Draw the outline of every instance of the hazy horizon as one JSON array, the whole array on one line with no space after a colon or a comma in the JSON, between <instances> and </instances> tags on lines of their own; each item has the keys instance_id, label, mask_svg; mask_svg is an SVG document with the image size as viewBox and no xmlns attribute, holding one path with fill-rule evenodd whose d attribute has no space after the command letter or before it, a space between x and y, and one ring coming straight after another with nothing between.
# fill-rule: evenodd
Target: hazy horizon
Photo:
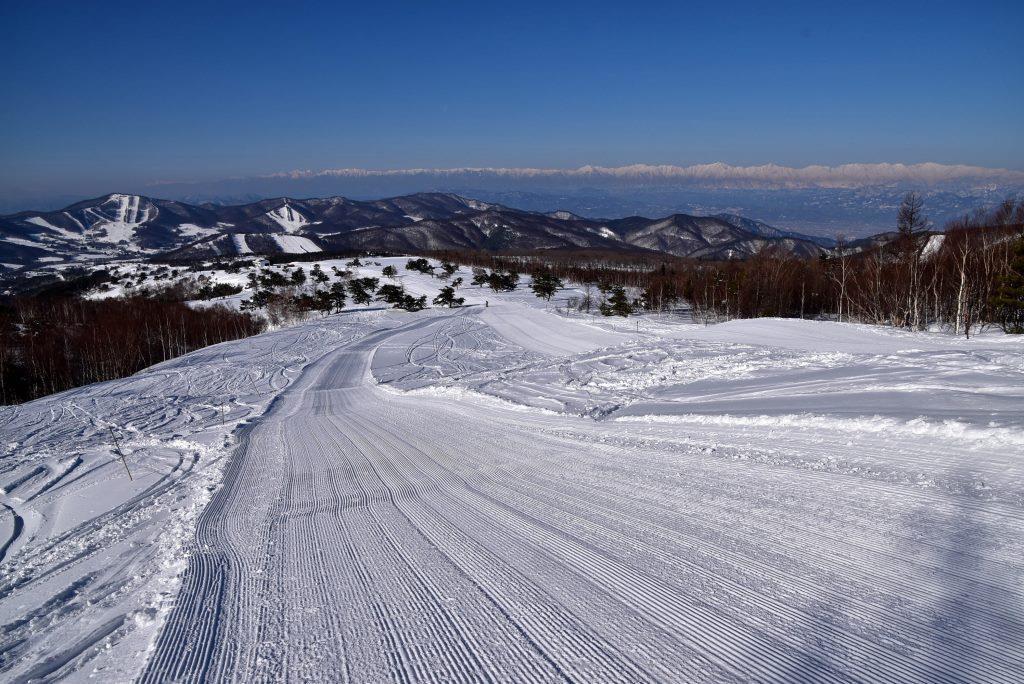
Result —
<instances>
[{"instance_id":1,"label":"hazy horizon","mask_svg":"<svg viewBox=\"0 0 1024 684\"><path fill-rule=\"evenodd\" d=\"M610 2L581 6L526 2L503 8L456 2L429 8L410 3L341 7L322 2L295 12L286 7L181 2L168 6L66 5L55 11L21 3L0 10L9 37L3 84L12 104L0 112L0 199L10 202L140 189L164 181L199 184L308 169L511 168L575 169L587 165L614 167L637 163L689 165L722 161L735 166L931 162L1024 170L1024 97L1019 86L1024 63L1015 35L1024 15L1021 5L1004 2L905 4L862 3L842 8L801 2L767 7L752 2L731 6L657 4L625 8Z\"/></svg>"}]
</instances>

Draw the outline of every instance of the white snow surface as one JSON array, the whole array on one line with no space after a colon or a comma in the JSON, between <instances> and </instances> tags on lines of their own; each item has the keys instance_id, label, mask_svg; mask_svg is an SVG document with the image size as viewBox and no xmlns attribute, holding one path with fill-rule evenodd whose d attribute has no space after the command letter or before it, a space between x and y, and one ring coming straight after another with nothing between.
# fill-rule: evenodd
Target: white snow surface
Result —
<instances>
[{"instance_id":1,"label":"white snow surface","mask_svg":"<svg viewBox=\"0 0 1024 684\"><path fill-rule=\"evenodd\" d=\"M36 216L25 219L26 222L37 226L45 228L65 239L80 240L85 239L82 234L73 232L52 224L41 217Z\"/></svg>"},{"instance_id":2,"label":"white snow surface","mask_svg":"<svg viewBox=\"0 0 1024 684\"><path fill-rule=\"evenodd\" d=\"M103 213L91 208L85 210L96 220L89 226L91 231L104 231L95 235L95 239L113 244L133 242L137 228L151 218L149 206L140 210L141 196L133 195L113 194L101 206Z\"/></svg>"},{"instance_id":3,"label":"white snow surface","mask_svg":"<svg viewBox=\"0 0 1024 684\"><path fill-rule=\"evenodd\" d=\"M2 239L6 242L18 245L32 247L41 247L37 242L14 236L6 236Z\"/></svg>"},{"instance_id":4,"label":"white snow surface","mask_svg":"<svg viewBox=\"0 0 1024 684\"><path fill-rule=\"evenodd\" d=\"M233 243L238 254L248 254L252 253L251 248L247 245L245 234L236 233L231 236Z\"/></svg>"},{"instance_id":5,"label":"white snow surface","mask_svg":"<svg viewBox=\"0 0 1024 684\"><path fill-rule=\"evenodd\" d=\"M468 307L415 313L362 308L191 354L119 381L86 387L0 411L0 546L0 678L123 681L739 681L1016 682L1024 664L1024 340L992 333L971 339L847 324L768 319L699 326L670 315L611 320L558 310L569 289L547 304L522 289L505 295L463 286ZM356 268L358 275L379 275L382 265L397 264L408 291L434 295L439 280L402 270L404 258ZM129 481L108 429L112 427L135 479Z\"/></svg>"},{"instance_id":6,"label":"white snow surface","mask_svg":"<svg viewBox=\"0 0 1024 684\"><path fill-rule=\"evenodd\" d=\"M307 218L287 204L270 211L266 215L275 222L288 233L296 232L309 223Z\"/></svg>"},{"instance_id":7,"label":"white snow surface","mask_svg":"<svg viewBox=\"0 0 1024 684\"><path fill-rule=\"evenodd\" d=\"M178 226L178 231L182 236L189 237L203 237L219 233L221 231L216 227L206 227L188 223L183 223Z\"/></svg>"},{"instance_id":8,"label":"white snow surface","mask_svg":"<svg viewBox=\"0 0 1024 684\"><path fill-rule=\"evenodd\" d=\"M316 244L309 239L301 236L272 234L271 236L284 253L294 254L303 253L313 253L322 251Z\"/></svg>"},{"instance_id":9,"label":"white snow surface","mask_svg":"<svg viewBox=\"0 0 1024 684\"><path fill-rule=\"evenodd\" d=\"M938 253L941 248L946 236L943 234L930 235L921 252L921 257L925 259L929 258Z\"/></svg>"}]
</instances>

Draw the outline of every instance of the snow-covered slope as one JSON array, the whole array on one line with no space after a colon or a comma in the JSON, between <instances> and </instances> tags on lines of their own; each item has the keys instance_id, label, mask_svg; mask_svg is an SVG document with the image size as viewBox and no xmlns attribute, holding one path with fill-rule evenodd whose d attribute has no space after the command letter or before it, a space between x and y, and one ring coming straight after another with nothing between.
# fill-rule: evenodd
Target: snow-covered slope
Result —
<instances>
[{"instance_id":1,"label":"snow-covered slope","mask_svg":"<svg viewBox=\"0 0 1024 684\"><path fill-rule=\"evenodd\" d=\"M266 215L288 233L293 233L300 230L311 222L304 215L287 203L270 211Z\"/></svg>"},{"instance_id":2,"label":"snow-covered slope","mask_svg":"<svg viewBox=\"0 0 1024 684\"><path fill-rule=\"evenodd\" d=\"M657 315L625 320L563 314L551 305L521 290L506 295L465 286L469 308L409 313L362 308L250 339L212 347L119 381L95 385L0 411L0 546L0 677L162 681L346 680L351 681L1015 681L1024 663L1024 341L991 333L968 340L845 324L763 319L704 327ZM401 281L411 292L436 293L438 280L402 271ZM358 267L358 275L374 275L394 260Z\"/></svg>"}]
</instances>

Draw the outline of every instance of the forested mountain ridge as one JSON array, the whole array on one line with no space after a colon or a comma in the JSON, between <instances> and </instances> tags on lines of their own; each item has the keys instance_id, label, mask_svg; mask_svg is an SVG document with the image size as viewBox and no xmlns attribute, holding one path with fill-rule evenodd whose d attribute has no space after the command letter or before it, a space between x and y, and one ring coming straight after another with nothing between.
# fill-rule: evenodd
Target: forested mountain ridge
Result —
<instances>
[{"instance_id":1,"label":"forested mountain ridge","mask_svg":"<svg viewBox=\"0 0 1024 684\"><path fill-rule=\"evenodd\" d=\"M301 199L275 198L239 205L194 204L118 193L74 204L58 211L27 211L0 217L0 261L9 268L63 262L94 262L116 258L166 255L184 259L255 253L295 253L360 249L416 252L443 249L476 249L489 251L586 248L619 251L655 251L680 256L711 259L744 258L772 245L797 256L814 256L825 252L831 241L774 228L762 222L734 215L701 217L677 214L662 218L632 217L608 220L586 218L560 211L545 213L521 210L446 193L421 193L366 202L339 197Z\"/></svg>"}]
</instances>

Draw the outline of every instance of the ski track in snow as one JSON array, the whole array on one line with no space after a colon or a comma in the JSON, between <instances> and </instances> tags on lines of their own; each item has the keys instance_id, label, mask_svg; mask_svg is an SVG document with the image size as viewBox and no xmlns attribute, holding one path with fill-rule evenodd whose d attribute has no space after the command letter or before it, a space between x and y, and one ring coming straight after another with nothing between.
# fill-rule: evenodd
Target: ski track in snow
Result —
<instances>
[{"instance_id":1,"label":"ski track in snow","mask_svg":"<svg viewBox=\"0 0 1024 684\"><path fill-rule=\"evenodd\" d=\"M297 377L302 367L334 346L362 334L367 314L346 314L328 325L318 322L242 341L213 346L156 366L127 379L87 386L18 406L0 408L0 569L0 679L14 681L83 674L109 642L120 646L95 668L107 682L131 679L174 596L196 520L213 490L220 486L225 458L235 446L234 429L259 415L275 395ZM129 481L115 445L115 438L135 479Z\"/></svg>"},{"instance_id":2,"label":"ski track in snow","mask_svg":"<svg viewBox=\"0 0 1024 684\"><path fill-rule=\"evenodd\" d=\"M17 682L33 674L163 681L636 681L1014 682L1024 668L1024 519L1022 349L1017 341L894 335L864 327L796 321L756 321L705 327L564 318L515 293L459 310L349 313L189 355L132 377L5 410L0 477L7 544L0 603L0 671ZM207 478L171 474L129 488L102 435L103 421L116 419L125 433L130 464L141 466L158 453L180 465L189 450L156 435L210 446L172 472L209 472ZM117 481L123 501L93 518L58 521L63 491ZM158 387L176 387L177 399L146 404ZM75 429L64 407L96 423ZM230 397L226 427L216 409L223 395ZM177 508L143 485L181 497ZM155 531L178 515L180 525L160 536ZM427 284L409 276L407 288L426 291Z\"/></svg>"}]
</instances>

